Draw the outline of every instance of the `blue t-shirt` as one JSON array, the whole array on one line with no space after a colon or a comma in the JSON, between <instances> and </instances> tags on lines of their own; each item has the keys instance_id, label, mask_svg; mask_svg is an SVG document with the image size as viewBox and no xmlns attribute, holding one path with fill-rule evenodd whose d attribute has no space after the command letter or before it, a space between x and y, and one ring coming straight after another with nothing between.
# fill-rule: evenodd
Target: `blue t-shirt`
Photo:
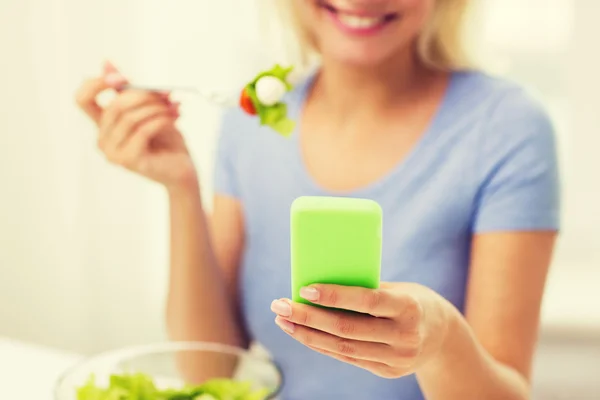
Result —
<instances>
[{"instance_id":1,"label":"blue t-shirt","mask_svg":"<svg viewBox=\"0 0 600 400\"><path fill-rule=\"evenodd\" d=\"M556 230L559 224L559 196L557 162L554 131L547 115L541 106L515 84L477 72L458 72L453 75L441 105L428 128L410 154L381 179L345 195L373 199L382 206L384 217L382 268L382 281L415 282L432 288L463 311L472 234L501 231ZM268 128L260 127L256 119L236 109L225 114L219 139L215 183L215 193L236 197L243 204L246 240L241 269L240 289L245 322L251 336L270 351L285 375L284 400L378 399L385 400L418 400L424 397L414 376L388 380L310 350L284 333L274 324L274 314L269 310L272 300L290 296L290 204L301 195L336 195L320 187L309 175L302 159L297 131L289 138L283 138ZM308 79L286 98L293 118L298 118L312 79Z\"/></svg>"}]
</instances>

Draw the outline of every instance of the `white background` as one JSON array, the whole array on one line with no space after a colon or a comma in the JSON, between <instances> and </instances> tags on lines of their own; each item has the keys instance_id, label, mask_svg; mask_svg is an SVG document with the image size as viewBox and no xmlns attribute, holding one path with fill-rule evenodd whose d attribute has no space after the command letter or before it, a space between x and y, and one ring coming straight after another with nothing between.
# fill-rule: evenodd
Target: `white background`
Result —
<instances>
[{"instance_id":1,"label":"white background","mask_svg":"<svg viewBox=\"0 0 600 400\"><path fill-rule=\"evenodd\" d=\"M94 129L73 106L73 91L84 77L99 73L103 59L112 59L134 82L188 84L233 90L257 69L269 65L272 59L257 51L266 43L258 36L256 2L266 4L268 0L180 0L173 2L154 0L107 0L103 1L61 0L0 0L0 176L0 334L85 353L163 339L162 311L167 273L167 225L164 192L154 185L106 164L95 147ZM600 122L598 106L600 59L597 44L600 31L594 16L600 15L600 3L596 0L484 0L475 23L481 28L479 54L498 72L522 81L543 97L559 129L564 179L564 230L551 275L544 310L544 327L588 331L600 328L600 298L596 286L600 281L600 162L596 154L600 146ZM210 198L211 170L219 111L193 99L186 99L182 126L201 171L205 195Z\"/></svg>"}]
</instances>

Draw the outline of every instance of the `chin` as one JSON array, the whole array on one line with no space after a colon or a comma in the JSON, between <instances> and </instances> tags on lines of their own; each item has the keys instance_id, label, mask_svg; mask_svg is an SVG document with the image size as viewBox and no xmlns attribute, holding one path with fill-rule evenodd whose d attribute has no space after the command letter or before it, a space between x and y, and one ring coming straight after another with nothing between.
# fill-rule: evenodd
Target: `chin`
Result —
<instances>
[{"instance_id":1,"label":"chin","mask_svg":"<svg viewBox=\"0 0 600 400\"><path fill-rule=\"evenodd\" d=\"M321 51L324 61L330 61L339 64L346 65L352 67L374 67L382 65L387 61L393 58L396 51L375 46L364 46L353 44L344 45L339 43L321 46Z\"/></svg>"}]
</instances>

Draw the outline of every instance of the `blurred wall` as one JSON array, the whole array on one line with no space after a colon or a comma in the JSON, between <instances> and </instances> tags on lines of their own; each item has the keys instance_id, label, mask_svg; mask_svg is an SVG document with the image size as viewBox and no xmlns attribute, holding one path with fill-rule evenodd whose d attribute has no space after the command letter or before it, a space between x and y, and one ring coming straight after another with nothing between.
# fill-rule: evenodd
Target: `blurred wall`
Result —
<instances>
[{"instance_id":1,"label":"blurred wall","mask_svg":"<svg viewBox=\"0 0 600 400\"><path fill-rule=\"evenodd\" d=\"M110 59L135 81L147 83L187 84L237 90L241 82L261 65L261 56L250 51L257 46L257 30L251 2L231 0L215 2L185 0L167 4L157 0L109 0L101 2L69 0L1 2L0 47L3 52L0 68L3 86L0 102L0 181L2 185L0 200L0 334L86 352L134 343L155 341L163 338L162 311L167 273L167 225L164 193L155 185L107 164L95 147L95 129L74 106L74 92L83 79L99 73L104 59ZM186 100L181 123L200 169L205 187L204 194L210 199L212 157L219 110L192 98Z\"/></svg>"},{"instance_id":2,"label":"blurred wall","mask_svg":"<svg viewBox=\"0 0 600 400\"><path fill-rule=\"evenodd\" d=\"M600 92L600 52L598 48L599 26L595 17L600 11L600 3L593 0L573 0L574 18L572 37L562 57L566 72L564 79L565 93L567 98L568 122L563 136L564 162L564 229L549 287L545 315L558 323L583 327L592 326L596 328L596 337L600 339L600 293L596 287L600 279L600 213L597 208L600 203L600 159L597 154L600 147L600 116L597 97Z\"/></svg>"},{"instance_id":3,"label":"blurred wall","mask_svg":"<svg viewBox=\"0 0 600 400\"><path fill-rule=\"evenodd\" d=\"M0 101L0 297L0 334L83 352L97 351L117 346L163 339L162 312L167 272L167 227L165 195L159 188L107 164L95 148L94 129L73 105L73 91L84 77L97 73L104 58L112 59L131 79L146 83L188 84L233 90L251 74L272 60L259 36L254 2L243 0L198 1L108 0L101 2L69 0L24 0L1 3L0 46L3 51L0 73L4 89ZM588 331L600 328L600 301L594 282L600 281L600 216L595 207L600 204L599 163L595 153L600 146L598 113L594 106L599 88L600 59L595 41L598 30L593 16L600 14L600 3L595 0L482 0L477 21L483 31L479 48L481 57L499 73L513 77L535 90L546 102L559 129L565 188L564 230L551 275L544 311L544 326ZM209 200L215 135L220 111L194 99L186 98L181 124L201 171L205 197Z\"/></svg>"},{"instance_id":4,"label":"blurred wall","mask_svg":"<svg viewBox=\"0 0 600 400\"><path fill-rule=\"evenodd\" d=\"M600 91L600 55L597 42L600 30L594 16L600 12L600 2L593 0L529 0L525 3L518 0L484 0L481 11L484 22L479 23L484 28L481 43L484 56L498 72L517 80L527 86L544 101L554 121L558 134L563 186L562 190L563 210L562 231L548 285L543 312L545 328L550 331L584 334L594 332L600 337L600 295L595 286L600 280L600 214L596 209L600 201L600 161L596 153L600 145L600 115L597 110L597 95Z\"/></svg>"}]
</instances>

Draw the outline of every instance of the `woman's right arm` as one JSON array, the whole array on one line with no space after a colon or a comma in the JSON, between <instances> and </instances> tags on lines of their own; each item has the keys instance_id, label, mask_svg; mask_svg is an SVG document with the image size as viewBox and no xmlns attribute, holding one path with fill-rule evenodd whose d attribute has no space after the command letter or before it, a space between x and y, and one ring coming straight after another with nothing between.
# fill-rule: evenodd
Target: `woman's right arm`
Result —
<instances>
[{"instance_id":1,"label":"woman's right arm","mask_svg":"<svg viewBox=\"0 0 600 400\"><path fill-rule=\"evenodd\" d=\"M240 347L246 347L248 343L239 315L237 288L238 267L243 246L243 222L241 206L237 200L224 196L216 196L212 215L209 219L204 212L197 184L191 183L185 187L174 189L169 192L171 223L171 268L167 310L167 322L169 335L173 340L218 342Z\"/></svg>"},{"instance_id":2,"label":"woman's right arm","mask_svg":"<svg viewBox=\"0 0 600 400\"><path fill-rule=\"evenodd\" d=\"M171 267L167 306L167 325L169 336L174 341L191 341L214 342L245 348L248 343L239 314L236 289L237 274L243 239L241 208L238 202L230 198L219 196L215 198L213 213L210 220L203 209L197 184L169 191L171 230ZM177 358L178 368L188 383L200 383L213 378L229 377L233 375L237 365L237 359L217 354L205 354L199 357L194 354L183 353Z\"/></svg>"},{"instance_id":3,"label":"woman's right arm","mask_svg":"<svg viewBox=\"0 0 600 400\"><path fill-rule=\"evenodd\" d=\"M216 196L211 222L203 210L196 171L182 136L174 124L179 116L177 105L169 101L168 96L140 91L118 91L116 99L104 109L97 104L96 97L105 90L122 87L127 81L110 65L106 65L104 76L87 80L77 92L77 103L98 126L98 145L108 160L163 185L169 194L171 225L171 254L170 277L167 306L167 324L170 338L179 341L211 341L239 347L247 347L247 340L239 316L237 297L237 272L243 245L243 218L239 201L225 196ZM198 381L202 378L216 375L225 376L231 371L231 360L208 362L206 357L180 357L181 367L190 380Z\"/></svg>"}]
</instances>

